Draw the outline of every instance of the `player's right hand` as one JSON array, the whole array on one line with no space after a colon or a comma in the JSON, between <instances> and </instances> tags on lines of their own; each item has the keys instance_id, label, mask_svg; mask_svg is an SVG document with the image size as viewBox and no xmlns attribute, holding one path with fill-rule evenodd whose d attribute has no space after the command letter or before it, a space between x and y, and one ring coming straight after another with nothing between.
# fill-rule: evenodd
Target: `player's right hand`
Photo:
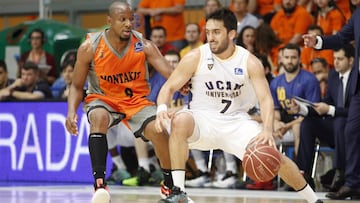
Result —
<instances>
[{"instance_id":1,"label":"player's right hand","mask_svg":"<svg viewBox=\"0 0 360 203\"><path fill-rule=\"evenodd\" d=\"M68 115L66 119L66 123L65 123L67 131L71 134L74 135L78 135L78 129L77 124L78 118L76 113L68 113Z\"/></svg>"}]
</instances>

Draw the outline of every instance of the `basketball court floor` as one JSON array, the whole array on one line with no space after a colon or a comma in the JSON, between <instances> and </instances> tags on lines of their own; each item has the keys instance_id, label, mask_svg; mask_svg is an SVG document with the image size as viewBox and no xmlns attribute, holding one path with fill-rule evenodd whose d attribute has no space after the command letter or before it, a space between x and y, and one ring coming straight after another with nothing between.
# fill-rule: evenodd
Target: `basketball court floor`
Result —
<instances>
[{"instance_id":1,"label":"basketball court floor","mask_svg":"<svg viewBox=\"0 0 360 203\"><path fill-rule=\"evenodd\" d=\"M90 203L93 189L91 185L45 185L11 186L3 184L0 188L0 203ZM230 189L187 188L187 192L194 201L196 203L307 203L295 192L273 191L257 191ZM112 198L110 203L156 203L159 199L159 187L136 187L110 186L111 194ZM316 193L319 198L323 199L324 203L334 203L345 202L343 201L339 201L329 200L325 198L325 193L322 192ZM349 201L352 203L359 203L360 201Z\"/></svg>"}]
</instances>

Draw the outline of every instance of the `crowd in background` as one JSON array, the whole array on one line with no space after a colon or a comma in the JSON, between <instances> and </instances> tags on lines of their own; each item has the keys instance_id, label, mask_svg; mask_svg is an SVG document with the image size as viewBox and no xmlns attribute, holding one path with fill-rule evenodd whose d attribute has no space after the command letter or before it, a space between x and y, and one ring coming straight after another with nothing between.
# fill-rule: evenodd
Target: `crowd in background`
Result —
<instances>
[{"instance_id":1,"label":"crowd in background","mask_svg":"<svg viewBox=\"0 0 360 203\"><path fill-rule=\"evenodd\" d=\"M339 111L333 111L324 105L326 110L310 109L300 101L294 100L294 96L300 97L314 103L324 103L344 109L349 101L345 99L345 104L339 103L335 95L333 86L338 83L338 74L348 79L354 58L353 48L351 44L335 50L320 50L309 47L304 47L303 35L307 33L323 36L336 34L348 22L355 7L349 0L232 0L230 5L226 5L234 12L238 22L236 44L242 46L259 58L262 63L271 90L275 105L275 112L274 135L280 143L284 140L290 139L294 146L295 150L293 157L309 183L315 182L311 176L312 156L316 139L323 141L331 147L336 148L334 133L327 131L334 125L333 120L339 116L344 120L346 113L340 115ZM57 99L66 100L72 80L72 74L76 61L76 50L69 51L63 56L60 69L55 66L54 57L41 48L46 41L45 33L40 29L34 29L30 34L28 39L32 49L22 54L19 61L18 78L8 78L6 62L0 61L0 101ZM181 58L192 50L207 42L206 37L206 20L205 16L223 6L219 0L206 0L204 6L204 18L197 22L190 22L185 24L183 13L185 8L185 0L154 1L148 0L140 0L136 11L144 20L144 30L140 30L145 37L154 42L174 69ZM194 187L239 188L272 190L276 189L274 180L265 183L251 182L242 183L239 174L241 164L231 155L223 154L224 160L223 169L219 177L214 176L208 167L207 160L208 153L192 150L192 161L189 161L187 186ZM332 177L322 180L322 185L331 191L338 191L344 183L344 163L335 162L333 172L337 174L338 179ZM115 172L126 169L126 165L119 159L120 154L115 151L112 155L114 163L113 174L108 178L115 184L120 184L131 175ZM154 102L165 79L151 68L149 82L153 90L149 96ZM184 96L177 93L173 98L172 107L184 107L191 99L191 95ZM313 125L315 113L322 123L323 130L312 130L318 127ZM248 112L256 119L259 119L257 107ZM146 167L150 174L156 170L156 162L151 162L155 168ZM156 184L160 183L161 177L156 177ZM130 182L129 185L139 184Z\"/></svg>"}]
</instances>

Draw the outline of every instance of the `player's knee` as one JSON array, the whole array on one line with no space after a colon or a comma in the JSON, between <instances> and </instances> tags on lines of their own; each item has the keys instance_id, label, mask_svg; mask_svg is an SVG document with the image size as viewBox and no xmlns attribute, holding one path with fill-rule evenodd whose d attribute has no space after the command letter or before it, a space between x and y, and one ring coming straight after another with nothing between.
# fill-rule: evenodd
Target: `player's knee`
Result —
<instances>
[{"instance_id":1,"label":"player's knee","mask_svg":"<svg viewBox=\"0 0 360 203\"><path fill-rule=\"evenodd\" d=\"M105 126L107 128L109 124L110 121L109 114L105 109L99 108L98 109L94 109L93 112L91 112L89 119L90 120L90 124L94 126L96 129L96 126Z\"/></svg>"},{"instance_id":2,"label":"player's knee","mask_svg":"<svg viewBox=\"0 0 360 203\"><path fill-rule=\"evenodd\" d=\"M186 113L180 113L175 115L171 122L171 130L175 130L176 131L180 130L184 131L183 130L187 131L192 132L193 129L195 124L194 121L193 117L190 114Z\"/></svg>"}]
</instances>

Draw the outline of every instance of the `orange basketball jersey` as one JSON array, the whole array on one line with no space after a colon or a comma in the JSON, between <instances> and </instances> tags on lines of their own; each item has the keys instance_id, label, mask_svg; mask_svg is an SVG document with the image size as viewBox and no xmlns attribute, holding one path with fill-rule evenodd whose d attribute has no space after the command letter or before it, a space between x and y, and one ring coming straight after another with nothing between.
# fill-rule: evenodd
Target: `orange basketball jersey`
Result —
<instances>
[{"instance_id":1,"label":"orange basketball jersey","mask_svg":"<svg viewBox=\"0 0 360 203\"><path fill-rule=\"evenodd\" d=\"M106 30L98 33L89 33L87 37L88 39L89 37L93 45L94 57L89 69L88 78L89 86L85 100L86 103L99 99L107 103L118 112L125 113L127 120L143 108L153 104L147 97L150 91L148 80L148 68L146 62L146 57L143 48L143 41L140 33L135 31L134 30L128 45L121 54L113 49L109 43L105 34Z\"/></svg>"}]
</instances>

